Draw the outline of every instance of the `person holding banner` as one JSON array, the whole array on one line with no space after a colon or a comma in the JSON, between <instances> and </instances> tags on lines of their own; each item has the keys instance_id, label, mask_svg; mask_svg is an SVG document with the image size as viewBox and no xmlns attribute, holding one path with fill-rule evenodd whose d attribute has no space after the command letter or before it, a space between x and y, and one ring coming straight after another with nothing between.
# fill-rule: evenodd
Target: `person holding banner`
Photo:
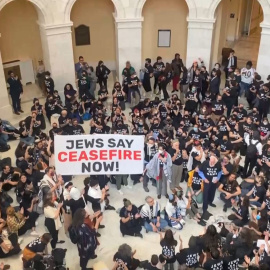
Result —
<instances>
[{"instance_id":1,"label":"person holding banner","mask_svg":"<svg viewBox=\"0 0 270 270\"><path fill-rule=\"evenodd\" d=\"M168 198L167 189L167 181L171 182L172 176L172 160L170 154L166 152L164 144L159 144L158 147L158 151L151 160L146 166L146 173L149 178L153 178L157 180L157 191L158 199L160 199L162 194Z\"/></svg>"},{"instance_id":2,"label":"person holding banner","mask_svg":"<svg viewBox=\"0 0 270 270\"><path fill-rule=\"evenodd\" d=\"M122 195L123 195L123 190L122 192L121 187L122 183L123 183L125 187L132 188L132 187L128 185L128 175L124 174L126 175L116 175L114 176L116 180L117 191Z\"/></svg>"}]
</instances>

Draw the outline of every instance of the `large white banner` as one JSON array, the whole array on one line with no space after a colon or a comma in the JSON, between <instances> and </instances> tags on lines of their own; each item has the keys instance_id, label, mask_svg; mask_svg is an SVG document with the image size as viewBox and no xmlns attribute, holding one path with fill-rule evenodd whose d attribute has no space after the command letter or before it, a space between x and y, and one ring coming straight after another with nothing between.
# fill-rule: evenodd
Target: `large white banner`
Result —
<instances>
[{"instance_id":1,"label":"large white banner","mask_svg":"<svg viewBox=\"0 0 270 270\"><path fill-rule=\"evenodd\" d=\"M102 135L72 135L66 136L58 135L54 137L55 161L56 172L62 175L88 175L95 174L93 175L108 174L140 174L143 172L144 146L144 137L142 136L100 134Z\"/></svg>"}]
</instances>

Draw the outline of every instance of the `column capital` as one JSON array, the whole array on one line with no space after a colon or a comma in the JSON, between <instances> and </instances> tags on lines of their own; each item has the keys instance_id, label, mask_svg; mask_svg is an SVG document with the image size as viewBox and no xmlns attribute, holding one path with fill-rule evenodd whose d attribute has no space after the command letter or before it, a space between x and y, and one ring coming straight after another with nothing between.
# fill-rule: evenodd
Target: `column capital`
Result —
<instances>
[{"instance_id":1,"label":"column capital","mask_svg":"<svg viewBox=\"0 0 270 270\"><path fill-rule=\"evenodd\" d=\"M44 31L45 31L47 36L56 35L66 34L70 34L72 32L71 27L73 26L73 22L67 22L69 23L57 24L51 24L47 25L39 23L39 27Z\"/></svg>"},{"instance_id":2,"label":"column capital","mask_svg":"<svg viewBox=\"0 0 270 270\"><path fill-rule=\"evenodd\" d=\"M189 29L206 29L213 30L215 21L215 19L203 18L187 18L188 26Z\"/></svg>"},{"instance_id":3,"label":"column capital","mask_svg":"<svg viewBox=\"0 0 270 270\"><path fill-rule=\"evenodd\" d=\"M133 18L117 18L114 13L114 17L116 25L118 29L127 29L138 28L142 28L142 23L144 20L144 18L143 17Z\"/></svg>"}]
</instances>

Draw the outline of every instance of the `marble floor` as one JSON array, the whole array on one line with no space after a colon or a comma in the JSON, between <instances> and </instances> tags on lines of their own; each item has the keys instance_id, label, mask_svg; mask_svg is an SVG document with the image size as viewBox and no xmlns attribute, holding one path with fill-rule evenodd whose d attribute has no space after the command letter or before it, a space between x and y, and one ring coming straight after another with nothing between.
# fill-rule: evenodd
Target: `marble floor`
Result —
<instances>
[{"instance_id":1,"label":"marble floor","mask_svg":"<svg viewBox=\"0 0 270 270\"><path fill-rule=\"evenodd\" d=\"M116 211L105 211L103 223L101 224L105 224L105 228L100 230L101 236L99 239L100 244L96 252L98 257L94 260L90 260L88 264L89 268L95 263L100 261L104 262L110 270L113 265L112 257L122 243L128 243L133 249L137 251L135 257L141 260L145 260L150 259L152 254L161 254L161 247L159 244L159 234L155 233L150 233L146 234L144 229L142 229L143 239L128 236L122 237L119 228L119 217ZM137 206L143 204L146 196L150 195L157 199L155 187L149 186L150 192L146 193L143 189L142 184L138 184L129 189L123 189L124 195L120 195L117 191L115 186L111 184L110 191L110 204L114 206L117 209L123 206L123 198L127 198ZM59 245L57 246L60 247L67 248L66 263L70 270L75 270L79 269L79 259L76 245L72 244L62 228L59 234L61 240L66 240L65 244ZM175 239L178 239L180 234L184 242L184 246L187 246L190 236L202 233L203 227L199 226L195 221L187 219L186 224L182 231L175 231ZM22 269L21 254L4 260L0 260L7 264L10 264L12 270L18 270ZM216 217L221 215L226 217L222 211L222 202L218 199L219 195L217 191L214 203L216 203L217 208L211 208L208 210L216 216ZM0 158L11 157L15 166L14 152L17 145L18 141L10 141L11 150L5 153L1 153ZM36 229L40 235L46 231L44 224L44 217L42 216L38 220L39 224ZM76 176L73 180L74 185L81 189L83 186L83 176ZM27 233L23 237L22 250L33 238ZM20 117L26 116L30 109L32 102L25 102L23 106L25 114ZM159 201L163 210L166 204L166 198L162 197ZM88 121L83 124L86 134L90 130ZM110 78L109 83L109 89L112 89L114 79ZM186 184L180 184L185 191L186 188ZM128 109L125 112L127 116L130 110ZM15 198L15 194L11 192L12 197ZM49 129L49 125L47 122L47 132ZM172 89L171 84L168 89ZM38 93L36 89L34 93ZM230 212L226 212L227 216ZM12 121L15 122L14 118Z\"/></svg>"}]
</instances>

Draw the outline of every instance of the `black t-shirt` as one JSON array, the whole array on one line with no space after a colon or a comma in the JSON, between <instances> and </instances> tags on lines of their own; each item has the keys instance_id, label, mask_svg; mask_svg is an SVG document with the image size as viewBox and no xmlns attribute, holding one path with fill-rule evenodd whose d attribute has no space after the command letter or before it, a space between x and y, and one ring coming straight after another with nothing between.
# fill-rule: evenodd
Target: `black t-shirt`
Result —
<instances>
[{"instance_id":1,"label":"black t-shirt","mask_svg":"<svg viewBox=\"0 0 270 270\"><path fill-rule=\"evenodd\" d=\"M265 126L263 123L264 122L260 123L259 130L261 134L261 135L266 136L270 130L270 125L268 122Z\"/></svg>"},{"instance_id":2,"label":"black t-shirt","mask_svg":"<svg viewBox=\"0 0 270 270\"><path fill-rule=\"evenodd\" d=\"M119 101L123 101L124 99L124 98L121 88L119 89L113 89L112 94L114 95L116 93L117 100Z\"/></svg>"},{"instance_id":3,"label":"black t-shirt","mask_svg":"<svg viewBox=\"0 0 270 270\"><path fill-rule=\"evenodd\" d=\"M133 269L132 266L132 258L130 257L125 257L118 252L114 255L113 260L113 261L118 262L118 264L122 263L126 265L126 266L129 270ZM119 270L123 270L123 266L122 268L120 265L115 269Z\"/></svg>"},{"instance_id":4,"label":"black t-shirt","mask_svg":"<svg viewBox=\"0 0 270 270\"><path fill-rule=\"evenodd\" d=\"M237 187L239 187L239 185L237 181L226 181L223 186L223 190L225 190L227 192L232 194L236 192L237 191Z\"/></svg>"},{"instance_id":5,"label":"black t-shirt","mask_svg":"<svg viewBox=\"0 0 270 270\"><path fill-rule=\"evenodd\" d=\"M185 248L180 251L180 253L177 253L176 256L178 263L181 265L185 264L188 267L192 268L196 267L195 268L199 266L199 262L200 254L201 253L199 247L194 247L196 248Z\"/></svg>"},{"instance_id":6,"label":"black t-shirt","mask_svg":"<svg viewBox=\"0 0 270 270\"><path fill-rule=\"evenodd\" d=\"M120 125L116 125L114 129L117 134L129 134L129 131L126 125L122 124Z\"/></svg>"},{"instance_id":7,"label":"black t-shirt","mask_svg":"<svg viewBox=\"0 0 270 270\"><path fill-rule=\"evenodd\" d=\"M180 150L175 160L174 162L173 160L173 164L176 165L182 165L183 162L181 150ZM172 148L171 147L168 151L171 156L172 158L176 152L176 150Z\"/></svg>"},{"instance_id":8,"label":"black t-shirt","mask_svg":"<svg viewBox=\"0 0 270 270\"><path fill-rule=\"evenodd\" d=\"M248 207L246 207L242 205L241 204L237 211L237 214L242 217L242 221L245 223L247 223L249 220L249 211Z\"/></svg>"},{"instance_id":9,"label":"black t-shirt","mask_svg":"<svg viewBox=\"0 0 270 270\"><path fill-rule=\"evenodd\" d=\"M235 258L232 256L225 256L223 259L223 269L226 270L237 270L239 269L238 264L239 266L239 258Z\"/></svg>"},{"instance_id":10,"label":"black t-shirt","mask_svg":"<svg viewBox=\"0 0 270 270\"><path fill-rule=\"evenodd\" d=\"M157 72L161 72L162 68L165 67L164 63L163 62L157 63L159 62L155 62L153 66L154 71Z\"/></svg>"},{"instance_id":11,"label":"black t-shirt","mask_svg":"<svg viewBox=\"0 0 270 270\"><path fill-rule=\"evenodd\" d=\"M217 162L212 168L209 164L209 161L207 160L203 162L200 168L200 172L201 170L204 174L204 175L209 182L212 182L214 178L216 178L221 170L221 166L220 162Z\"/></svg>"},{"instance_id":12,"label":"black t-shirt","mask_svg":"<svg viewBox=\"0 0 270 270\"><path fill-rule=\"evenodd\" d=\"M267 210L268 211L270 211L270 197L269 197L265 195L264 200Z\"/></svg>"},{"instance_id":13,"label":"black t-shirt","mask_svg":"<svg viewBox=\"0 0 270 270\"><path fill-rule=\"evenodd\" d=\"M221 152L231 151L232 149L232 145L230 141L226 141L226 142L222 140L220 142L220 152L223 153Z\"/></svg>"},{"instance_id":14,"label":"black t-shirt","mask_svg":"<svg viewBox=\"0 0 270 270\"><path fill-rule=\"evenodd\" d=\"M237 108L232 111L237 113L237 117L239 121L246 117L247 117L247 111L244 109L241 110L238 108Z\"/></svg>"},{"instance_id":15,"label":"black t-shirt","mask_svg":"<svg viewBox=\"0 0 270 270\"><path fill-rule=\"evenodd\" d=\"M213 113L216 115L223 115L224 111L224 107L225 105L223 101L221 101L223 100L219 101L216 100L212 102L212 108L214 109Z\"/></svg>"},{"instance_id":16,"label":"black t-shirt","mask_svg":"<svg viewBox=\"0 0 270 270\"><path fill-rule=\"evenodd\" d=\"M26 247L26 248L35 253L42 252L45 250L46 246L46 244L41 241L41 238L36 238L36 239L29 243Z\"/></svg>"},{"instance_id":17,"label":"black t-shirt","mask_svg":"<svg viewBox=\"0 0 270 270\"><path fill-rule=\"evenodd\" d=\"M80 125L76 125L78 126L73 126L72 129L72 135L81 135L85 133L85 132L82 126Z\"/></svg>"},{"instance_id":18,"label":"black t-shirt","mask_svg":"<svg viewBox=\"0 0 270 270\"><path fill-rule=\"evenodd\" d=\"M264 187L265 186L256 186L255 184L254 189L252 194L253 198L258 197L259 197L258 202L262 203L264 199L265 193L266 195L266 191Z\"/></svg>"},{"instance_id":19,"label":"black t-shirt","mask_svg":"<svg viewBox=\"0 0 270 270\"><path fill-rule=\"evenodd\" d=\"M197 191L201 189L201 184L202 180L198 173L198 172L195 171L193 175L192 182L192 189L195 191Z\"/></svg>"},{"instance_id":20,"label":"black t-shirt","mask_svg":"<svg viewBox=\"0 0 270 270\"><path fill-rule=\"evenodd\" d=\"M210 259L206 261L203 267L206 270L223 270L223 259L221 258L219 259Z\"/></svg>"},{"instance_id":21,"label":"black t-shirt","mask_svg":"<svg viewBox=\"0 0 270 270\"><path fill-rule=\"evenodd\" d=\"M131 90L135 91L139 91L138 84L140 81L138 77L136 76L128 78L128 85L133 85L129 87Z\"/></svg>"},{"instance_id":22,"label":"black t-shirt","mask_svg":"<svg viewBox=\"0 0 270 270\"><path fill-rule=\"evenodd\" d=\"M194 131L193 128L189 133L189 137L190 137L195 140L199 140L201 136L201 134L198 129L198 131Z\"/></svg>"},{"instance_id":23,"label":"black t-shirt","mask_svg":"<svg viewBox=\"0 0 270 270\"><path fill-rule=\"evenodd\" d=\"M175 257L175 247L177 246L177 242L178 241L174 240L174 244L172 245L168 245L166 239L162 239L160 242L160 244L162 248L162 255L164 255L167 259L166 258L167 263L171 263L175 262L176 258Z\"/></svg>"}]
</instances>

